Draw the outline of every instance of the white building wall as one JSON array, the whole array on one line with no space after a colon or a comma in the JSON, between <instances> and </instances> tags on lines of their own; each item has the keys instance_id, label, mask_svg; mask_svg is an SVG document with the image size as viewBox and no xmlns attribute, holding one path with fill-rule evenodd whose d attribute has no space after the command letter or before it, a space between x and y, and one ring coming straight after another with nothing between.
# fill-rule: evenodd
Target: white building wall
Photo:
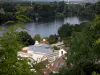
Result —
<instances>
[{"instance_id":1,"label":"white building wall","mask_svg":"<svg viewBox=\"0 0 100 75\"><path fill-rule=\"evenodd\" d=\"M60 57L65 54L67 53L64 49L60 49L59 52L59 57ZM62 53L63 51L63 55Z\"/></svg>"},{"instance_id":2,"label":"white building wall","mask_svg":"<svg viewBox=\"0 0 100 75\"><path fill-rule=\"evenodd\" d=\"M46 55L42 54L40 54L34 53L32 57L36 62L37 60L37 64L38 63L47 59Z\"/></svg>"},{"instance_id":3,"label":"white building wall","mask_svg":"<svg viewBox=\"0 0 100 75\"><path fill-rule=\"evenodd\" d=\"M33 53L33 51L29 50L28 49L27 53Z\"/></svg>"}]
</instances>

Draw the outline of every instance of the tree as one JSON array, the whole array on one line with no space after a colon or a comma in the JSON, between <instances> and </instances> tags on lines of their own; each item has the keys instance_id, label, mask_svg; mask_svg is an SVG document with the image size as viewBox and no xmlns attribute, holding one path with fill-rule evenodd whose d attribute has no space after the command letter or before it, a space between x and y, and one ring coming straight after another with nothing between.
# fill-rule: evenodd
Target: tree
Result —
<instances>
[{"instance_id":1,"label":"tree","mask_svg":"<svg viewBox=\"0 0 100 75\"><path fill-rule=\"evenodd\" d=\"M70 55L69 54L69 59L72 59L73 63L75 64L80 61L82 61L80 59L84 60L87 59L88 59L95 62L97 59L96 55L97 56L99 56L98 51L97 53L95 52L99 50L95 47L97 46L94 46L94 42L96 41L98 35L99 38L98 30L99 31L100 30L99 27L99 21L100 19L97 19L95 20L90 24L83 29L82 32L74 32L71 38L73 38L71 40L71 44L69 53Z\"/></svg>"},{"instance_id":2,"label":"tree","mask_svg":"<svg viewBox=\"0 0 100 75\"><path fill-rule=\"evenodd\" d=\"M39 34L36 34L33 39L36 41L39 41L40 43L41 39L41 38Z\"/></svg>"},{"instance_id":3,"label":"tree","mask_svg":"<svg viewBox=\"0 0 100 75\"><path fill-rule=\"evenodd\" d=\"M18 37L17 40L25 46L34 45L35 43L35 42L32 38L27 32L23 31L22 31L18 33Z\"/></svg>"},{"instance_id":4,"label":"tree","mask_svg":"<svg viewBox=\"0 0 100 75\"><path fill-rule=\"evenodd\" d=\"M95 72L93 72L92 75L100 75L100 74L99 74Z\"/></svg>"},{"instance_id":5,"label":"tree","mask_svg":"<svg viewBox=\"0 0 100 75\"><path fill-rule=\"evenodd\" d=\"M60 49L56 46L54 45L51 47L55 50L59 50Z\"/></svg>"},{"instance_id":6,"label":"tree","mask_svg":"<svg viewBox=\"0 0 100 75\"><path fill-rule=\"evenodd\" d=\"M100 1L96 3L95 6L95 10L98 15L100 14Z\"/></svg>"},{"instance_id":7,"label":"tree","mask_svg":"<svg viewBox=\"0 0 100 75\"><path fill-rule=\"evenodd\" d=\"M16 8L17 10L15 14L16 14L16 17L17 21L24 22L31 21L31 19L26 16L26 11L28 10L24 7L20 5L17 5Z\"/></svg>"},{"instance_id":8,"label":"tree","mask_svg":"<svg viewBox=\"0 0 100 75\"><path fill-rule=\"evenodd\" d=\"M79 32L78 33L79 29L77 32L77 30L75 27L76 31L72 32L72 35L70 41L70 50L68 52L67 63L70 63L70 66L69 67L65 67L64 66L65 70L64 69L60 70L58 74L53 74L56 75L67 75L65 74L70 75L90 75L95 71L96 73L100 73L100 66L99 62L100 58L100 49L99 51L100 47L100 16L97 16L91 23L81 29L83 30Z\"/></svg>"},{"instance_id":9,"label":"tree","mask_svg":"<svg viewBox=\"0 0 100 75\"><path fill-rule=\"evenodd\" d=\"M62 25L58 30L58 33L61 38L65 38L71 36L72 31L71 26L70 24L66 24Z\"/></svg>"},{"instance_id":10,"label":"tree","mask_svg":"<svg viewBox=\"0 0 100 75\"><path fill-rule=\"evenodd\" d=\"M31 75L36 75L36 73L35 72L30 70L31 66L28 64L28 60L26 57L25 59L23 58L18 59L17 55L18 51L20 51L22 47L22 46L19 42L18 40L17 42L17 34L19 33L16 32L16 28L19 28L16 26L12 26L14 27L11 27L7 30L9 31L4 31L3 35L0 37L0 74L3 75L26 75L24 74Z\"/></svg>"},{"instance_id":11,"label":"tree","mask_svg":"<svg viewBox=\"0 0 100 75\"><path fill-rule=\"evenodd\" d=\"M50 35L48 39L49 44L52 44L57 43L58 39L57 35L56 34L54 35Z\"/></svg>"}]
</instances>

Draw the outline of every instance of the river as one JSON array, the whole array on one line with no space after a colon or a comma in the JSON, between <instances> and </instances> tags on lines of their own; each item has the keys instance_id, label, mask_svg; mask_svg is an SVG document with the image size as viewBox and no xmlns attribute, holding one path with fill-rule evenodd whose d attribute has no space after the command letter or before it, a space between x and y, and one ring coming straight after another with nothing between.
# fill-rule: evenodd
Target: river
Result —
<instances>
[{"instance_id":1,"label":"river","mask_svg":"<svg viewBox=\"0 0 100 75\"><path fill-rule=\"evenodd\" d=\"M55 18L51 19L47 19L49 18L38 20L39 21L34 21L29 23L25 23L25 28L28 33L33 37L35 36L33 35L40 34L41 37L47 37L52 34L57 34L57 32L59 28L60 27L64 24L68 23L73 24L81 24L79 23L83 22L87 20L81 20L77 17L68 17L66 18L59 18L53 19ZM8 26L4 26L7 28L8 28Z\"/></svg>"}]
</instances>

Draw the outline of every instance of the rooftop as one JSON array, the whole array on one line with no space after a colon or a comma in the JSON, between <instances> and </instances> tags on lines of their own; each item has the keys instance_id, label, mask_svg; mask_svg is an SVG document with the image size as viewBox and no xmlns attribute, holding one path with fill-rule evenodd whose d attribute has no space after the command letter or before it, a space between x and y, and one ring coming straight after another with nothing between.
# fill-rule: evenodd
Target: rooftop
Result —
<instances>
[{"instance_id":1,"label":"rooftop","mask_svg":"<svg viewBox=\"0 0 100 75\"><path fill-rule=\"evenodd\" d=\"M0 8L0 12L1 14L5 14L5 12L3 8Z\"/></svg>"},{"instance_id":2,"label":"rooftop","mask_svg":"<svg viewBox=\"0 0 100 75\"><path fill-rule=\"evenodd\" d=\"M54 51L50 48L50 46L46 44L41 44L37 45L32 45L28 47L28 50L30 50L36 53L37 53L50 54Z\"/></svg>"}]
</instances>

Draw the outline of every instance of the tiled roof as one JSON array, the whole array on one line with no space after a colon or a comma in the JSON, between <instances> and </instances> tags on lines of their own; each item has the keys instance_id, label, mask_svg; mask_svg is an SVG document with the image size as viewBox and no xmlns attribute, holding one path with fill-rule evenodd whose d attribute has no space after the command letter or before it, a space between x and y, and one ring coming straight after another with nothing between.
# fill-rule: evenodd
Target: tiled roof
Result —
<instances>
[{"instance_id":1,"label":"tiled roof","mask_svg":"<svg viewBox=\"0 0 100 75\"><path fill-rule=\"evenodd\" d=\"M64 61L63 57L59 57L61 58L57 58L54 62L52 67L52 71L57 72L59 71L59 68L65 65L65 59Z\"/></svg>"},{"instance_id":2,"label":"tiled roof","mask_svg":"<svg viewBox=\"0 0 100 75\"><path fill-rule=\"evenodd\" d=\"M41 69L44 74L45 75L49 75L49 73L54 72L58 72L60 68L66 64L65 59L64 61L63 57L59 57L61 58L57 58L51 65L49 62L48 67L49 68L43 68Z\"/></svg>"},{"instance_id":3,"label":"tiled roof","mask_svg":"<svg viewBox=\"0 0 100 75\"><path fill-rule=\"evenodd\" d=\"M46 41L41 41L40 44L50 44Z\"/></svg>"}]
</instances>

